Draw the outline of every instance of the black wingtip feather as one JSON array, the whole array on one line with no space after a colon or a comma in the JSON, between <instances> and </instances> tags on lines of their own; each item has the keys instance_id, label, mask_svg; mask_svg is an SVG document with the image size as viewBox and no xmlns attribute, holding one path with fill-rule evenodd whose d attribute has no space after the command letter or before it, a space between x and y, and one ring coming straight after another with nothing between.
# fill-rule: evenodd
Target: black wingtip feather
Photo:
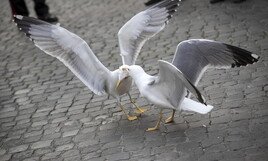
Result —
<instances>
[{"instance_id":1,"label":"black wingtip feather","mask_svg":"<svg viewBox=\"0 0 268 161\"><path fill-rule=\"evenodd\" d=\"M52 25L49 23L36 18L24 16L18 15L14 15L14 22L18 24L27 24L42 25Z\"/></svg>"},{"instance_id":2,"label":"black wingtip feather","mask_svg":"<svg viewBox=\"0 0 268 161\"><path fill-rule=\"evenodd\" d=\"M178 7L178 2L179 4L180 0L164 0L166 1L162 1L156 4L149 8L155 8L156 7L163 8L167 8L169 11L169 9L173 9L177 7Z\"/></svg>"},{"instance_id":3,"label":"black wingtip feather","mask_svg":"<svg viewBox=\"0 0 268 161\"><path fill-rule=\"evenodd\" d=\"M165 0L163 1L159 0L161 1L157 0L150 0L152 1L147 1L150 3L154 1L155 2L160 2L156 4L149 8L164 8L166 9L168 14L167 19L167 21L164 23L167 24L169 19L171 19L172 18L174 13L178 11L176 10L179 5L178 3L182 0Z\"/></svg>"},{"instance_id":4,"label":"black wingtip feather","mask_svg":"<svg viewBox=\"0 0 268 161\"><path fill-rule=\"evenodd\" d=\"M178 11L175 9L174 10L170 10L167 12L171 15L172 15L176 12Z\"/></svg>"},{"instance_id":5,"label":"black wingtip feather","mask_svg":"<svg viewBox=\"0 0 268 161\"><path fill-rule=\"evenodd\" d=\"M228 48L228 50L232 52L234 59L235 63L232 64L231 67L235 67L246 66L248 64L252 64L258 61L260 57L258 55L254 54L252 54L252 52L246 50L238 47L227 44L223 44Z\"/></svg>"}]
</instances>

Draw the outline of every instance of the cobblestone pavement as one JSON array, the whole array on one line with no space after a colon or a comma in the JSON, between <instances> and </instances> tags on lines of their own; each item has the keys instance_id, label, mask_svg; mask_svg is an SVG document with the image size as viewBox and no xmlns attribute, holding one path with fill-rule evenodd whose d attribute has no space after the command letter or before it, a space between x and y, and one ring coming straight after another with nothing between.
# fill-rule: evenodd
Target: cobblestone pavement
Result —
<instances>
[{"instance_id":1,"label":"cobblestone pavement","mask_svg":"<svg viewBox=\"0 0 268 161\"><path fill-rule=\"evenodd\" d=\"M145 99L140 98L137 88L133 87L132 94L140 105L146 106L150 110L135 121L129 122L116 105L116 100L107 96L96 96L84 85L59 61L45 54L34 46L23 34L18 32L16 26L12 23L8 1L2 1L0 7L0 139L0 161L10 160L15 161L22 160L26 161L41 160L73 161L86 160L98 161L109 160L145 160L216 161L267 161L268 155L268 53L268 0L249 0L240 4L233 4L231 1L210 5L208 0L185 0L165 30L145 44L137 63L142 65L150 74L156 74L158 70L157 59L171 60L176 47L180 41L191 38L204 38L223 41L249 50L261 57L258 63L245 67L226 70L220 70L212 69L206 72L198 87L208 100L215 107L210 114L204 115L184 112L180 115L176 114L175 123L161 126L160 131L150 132L145 132L146 128L153 125L157 119L157 110L150 105ZM118 46L117 33L120 27L135 14L146 7L142 4L146 1L100 0L93 1L85 0L66 1L62 0L48 0L52 12L58 16L62 26L79 35L88 42L98 57L111 71L121 65ZM123 101L131 113L133 112L127 97L123 97ZM27 0L32 11L33 5L31 0ZM165 118L171 112L167 110L165 114Z\"/></svg>"}]
</instances>

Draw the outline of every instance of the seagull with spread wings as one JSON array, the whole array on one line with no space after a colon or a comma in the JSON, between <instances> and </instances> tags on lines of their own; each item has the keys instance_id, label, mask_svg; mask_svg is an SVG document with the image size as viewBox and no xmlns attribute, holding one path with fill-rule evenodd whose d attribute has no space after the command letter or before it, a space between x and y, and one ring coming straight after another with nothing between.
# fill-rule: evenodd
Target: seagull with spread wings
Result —
<instances>
[{"instance_id":1,"label":"seagull with spread wings","mask_svg":"<svg viewBox=\"0 0 268 161\"><path fill-rule=\"evenodd\" d=\"M207 68L226 68L244 66L258 61L259 56L248 51L234 46L215 41L203 39L190 39L182 42L178 44L172 63L161 60L159 60L159 72L158 76L153 76L146 74L140 66L136 65L125 67L129 74L133 79L141 94L151 102L160 108L159 118L156 125L152 128L148 128L147 131L152 131L158 129L162 118L162 108L168 108L173 110L172 114L166 121L166 123L172 122L176 110L184 110L197 112L203 114L205 114L211 111L213 107L206 104L205 100L198 90L195 86L199 81ZM187 90L196 96L199 102L189 99L189 93L187 96Z\"/></svg>"},{"instance_id":2,"label":"seagull with spread wings","mask_svg":"<svg viewBox=\"0 0 268 161\"><path fill-rule=\"evenodd\" d=\"M120 51L124 65L115 70L111 71L100 62L86 42L78 36L62 27L45 22L34 18L17 15L14 16L14 20L20 30L26 34L34 43L36 46L47 54L57 58L59 60L67 67L93 92L98 95L102 95L108 93L117 99L118 104L129 120L134 120L138 117L128 115L121 104L120 96L127 93L130 98L130 101L136 106L138 113L143 113L146 109L139 108L131 98L129 93L132 83L132 79L123 66L126 65L133 65L142 47L146 41L161 31L166 25L168 21L176 10L179 0L166 0L155 5L137 14L133 17L119 30L118 35ZM128 55L132 56L130 60Z\"/></svg>"}]
</instances>

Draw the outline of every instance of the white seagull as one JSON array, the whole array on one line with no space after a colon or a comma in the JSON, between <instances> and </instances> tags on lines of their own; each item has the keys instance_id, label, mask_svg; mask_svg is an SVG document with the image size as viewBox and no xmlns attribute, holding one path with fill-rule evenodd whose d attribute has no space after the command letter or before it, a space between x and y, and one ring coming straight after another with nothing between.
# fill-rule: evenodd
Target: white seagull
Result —
<instances>
[{"instance_id":1,"label":"white seagull","mask_svg":"<svg viewBox=\"0 0 268 161\"><path fill-rule=\"evenodd\" d=\"M140 66L136 65L125 67L137 86L141 94L151 102L160 108L159 118L155 127L146 129L150 131L158 129L162 118L162 108L168 108L173 109L172 115L165 121L168 123L173 121L175 110L185 110L197 112L203 114L205 114L211 111L213 107L209 105L206 105L205 101L195 86L198 83L206 69L211 67L220 68L227 68L239 66L245 66L248 64L252 64L258 61L259 56L248 51L234 46L215 41L200 39L190 39L182 42L178 44L172 63L161 60L159 60L159 72L158 76L153 76L146 74ZM195 101L187 98L187 90L195 95L201 103Z\"/></svg>"},{"instance_id":2,"label":"white seagull","mask_svg":"<svg viewBox=\"0 0 268 161\"><path fill-rule=\"evenodd\" d=\"M120 96L127 93L130 98L131 103L133 103L137 109L139 113L143 113L146 109L139 108L131 98L129 93L132 83L132 79L122 65L118 70L111 71L100 62L86 42L78 36L70 32L64 28L57 25L53 25L43 21L33 18L19 15L15 15L14 20L18 27L23 32L33 41L36 46L47 54L57 58L59 60L67 67L93 92L98 95L102 95L108 93L117 99L118 104L129 120L134 120L138 118L135 116L129 116L124 109L120 100ZM118 35L121 56L124 65L133 65L144 43L163 29L174 12L178 5L179 0L168 0L159 3L137 14L133 17L119 30ZM131 59L129 59L128 55L132 55Z\"/></svg>"}]
</instances>

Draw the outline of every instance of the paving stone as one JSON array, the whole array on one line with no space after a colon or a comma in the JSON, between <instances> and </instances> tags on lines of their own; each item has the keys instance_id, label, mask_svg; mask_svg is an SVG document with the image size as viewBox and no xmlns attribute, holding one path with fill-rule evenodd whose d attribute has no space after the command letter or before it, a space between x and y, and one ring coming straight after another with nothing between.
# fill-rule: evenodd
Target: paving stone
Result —
<instances>
[{"instance_id":1,"label":"paving stone","mask_svg":"<svg viewBox=\"0 0 268 161\"><path fill-rule=\"evenodd\" d=\"M179 158L179 153L173 152L169 152L167 153L163 153L159 155L156 155L156 160L160 160L158 161L163 160L167 161L170 160L177 160L175 159Z\"/></svg>"},{"instance_id":2,"label":"paving stone","mask_svg":"<svg viewBox=\"0 0 268 161\"><path fill-rule=\"evenodd\" d=\"M33 149L37 149L47 147L51 145L52 140L46 140L44 141L39 141L32 144L31 147Z\"/></svg>"},{"instance_id":3,"label":"paving stone","mask_svg":"<svg viewBox=\"0 0 268 161\"><path fill-rule=\"evenodd\" d=\"M4 155L6 152L6 150L4 149L0 149L0 156Z\"/></svg>"},{"instance_id":4,"label":"paving stone","mask_svg":"<svg viewBox=\"0 0 268 161\"><path fill-rule=\"evenodd\" d=\"M16 116L18 112L16 111L11 111L13 112L9 112L1 113L0 115L0 119L5 118L12 117Z\"/></svg>"},{"instance_id":5,"label":"paving stone","mask_svg":"<svg viewBox=\"0 0 268 161\"><path fill-rule=\"evenodd\" d=\"M63 153L62 156L65 157L79 156L80 152L79 154L79 150L73 149L74 150L69 150Z\"/></svg>"},{"instance_id":6,"label":"paving stone","mask_svg":"<svg viewBox=\"0 0 268 161\"><path fill-rule=\"evenodd\" d=\"M68 118L71 120L80 120L85 118L88 119L86 118L90 119L90 118L87 113L79 112L81 113L73 114Z\"/></svg>"},{"instance_id":7,"label":"paving stone","mask_svg":"<svg viewBox=\"0 0 268 161\"><path fill-rule=\"evenodd\" d=\"M40 135L44 132L41 130L39 131L33 131L29 133L25 133L24 136L26 138L38 135Z\"/></svg>"},{"instance_id":8,"label":"paving stone","mask_svg":"<svg viewBox=\"0 0 268 161\"><path fill-rule=\"evenodd\" d=\"M56 151L62 151L72 149L74 145L73 143L69 143L71 144L67 144L59 146L56 148Z\"/></svg>"},{"instance_id":9,"label":"paving stone","mask_svg":"<svg viewBox=\"0 0 268 161\"><path fill-rule=\"evenodd\" d=\"M22 161L38 161L39 159L39 157L30 157L32 158L27 158Z\"/></svg>"},{"instance_id":10,"label":"paving stone","mask_svg":"<svg viewBox=\"0 0 268 161\"><path fill-rule=\"evenodd\" d=\"M42 139L47 140L47 139L54 140L57 138L60 138L61 134L62 133L52 133L54 134L43 135Z\"/></svg>"},{"instance_id":11,"label":"paving stone","mask_svg":"<svg viewBox=\"0 0 268 161\"><path fill-rule=\"evenodd\" d=\"M88 133L84 134L79 134L74 137L73 141L76 142L81 142L87 140L93 139L95 135L94 133Z\"/></svg>"},{"instance_id":12,"label":"paving stone","mask_svg":"<svg viewBox=\"0 0 268 161\"><path fill-rule=\"evenodd\" d=\"M42 120L44 121L33 122L32 127L40 126L45 125L48 123L46 120Z\"/></svg>"},{"instance_id":13,"label":"paving stone","mask_svg":"<svg viewBox=\"0 0 268 161\"><path fill-rule=\"evenodd\" d=\"M6 154L2 156L1 157L1 161L6 161L10 160L10 159L12 155L10 154Z\"/></svg>"},{"instance_id":14,"label":"paving stone","mask_svg":"<svg viewBox=\"0 0 268 161\"><path fill-rule=\"evenodd\" d=\"M59 156L61 152L50 152L52 153L48 153L42 156L41 160L55 159L59 157L57 156Z\"/></svg>"},{"instance_id":15,"label":"paving stone","mask_svg":"<svg viewBox=\"0 0 268 161\"><path fill-rule=\"evenodd\" d=\"M222 160L223 158L223 157L221 153L205 153L205 154L200 156L198 159L198 161L202 161L215 160Z\"/></svg>"},{"instance_id":16,"label":"paving stone","mask_svg":"<svg viewBox=\"0 0 268 161\"><path fill-rule=\"evenodd\" d=\"M87 155L83 156L83 160L92 160L92 159L100 157L100 153L96 152L91 152L93 153L88 153ZM104 160L105 160L105 159L104 158Z\"/></svg>"},{"instance_id":17,"label":"paving stone","mask_svg":"<svg viewBox=\"0 0 268 161\"><path fill-rule=\"evenodd\" d=\"M101 149L100 144L96 144L96 145L89 146L82 148L80 148L81 155L82 154L87 154L92 153L93 155L95 151L96 152L100 150Z\"/></svg>"},{"instance_id":18,"label":"paving stone","mask_svg":"<svg viewBox=\"0 0 268 161\"><path fill-rule=\"evenodd\" d=\"M125 160L129 159L130 156L129 153L123 152L119 153L106 156L104 157L108 159L107 160L115 161L116 160Z\"/></svg>"},{"instance_id":19,"label":"paving stone","mask_svg":"<svg viewBox=\"0 0 268 161\"><path fill-rule=\"evenodd\" d=\"M23 160L23 159L31 157L32 153L33 155L33 150L27 150L25 151L13 154L12 159L13 160Z\"/></svg>"},{"instance_id":20,"label":"paving stone","mask_svg":"<svg viewBox=\"0 0 268 161\"><path fill-rule=\"evenodd\" d=\"M42 136L43 135L38 135L36 136L32 136L24 139L23 142L26 143L33 143L39 141Z\"/></svg>"},{"instance_id":21,"label":"paving stone","mask_svg":"<svg viewBox=\"0 0 268 161\"><path fill-rule=\"evenodd\" d=\"M73 107L69 108L69 111L79 110L80 109L84 109L85 108L85 104L83 105L71 106Z\"/></svg>"},{"instance_id":22,"label":"paving stone","mask_svg":"<svg viewBox=\"0 0 268 161\"><path fill-rule=\"evenodd\" d=\"M141 97L138 88L134 85L130 93L139 105L145 106L150 110L134 121L128 121L116 104L117 100L107 95L100 96L96 95L83 84L64 64L35 47L23 34L19 32L11 20L10 10L8 1L3 1L0 7L0 19L3 25L0 25L0 137L2 147L0 149L0 161L4 160L17 161L42 160L57 161L90 160L94 161L113 160L147 161L151 160L210 161L258 161L267 160L267 112L268 70L267 44L268 40L266 27L268 26L267 9L268 2L260 0L246 1L237 5L230 2L212 4L195 0L183 1L165 29L145 43L135 63L142 66L148 74L156 75L160 69L157 60L162 59L171 62L178 43L184 40L194 38L201 38L217 40L247 49L261 57L257 63L244 67L228 69L208 69L205 73L197 87L207 100L214 108L211 113L204 115L186 112L176 113L174 122L168 125L162 124L159 131L145 133L145 129L155 124L158 112L148 101ZM87 42L100 61L110 70L114 70L122 65L117 36L118 31L123 24L138 12L147 8L142 1L93 1L79 0L66 2L62 0L55 1L47 0L51 12L59 17L61 25L82 38ZM133 110L128 97L123 95L122 102L131 115ZM27 3L30 15L34 16L34 3ZM164 118L171 113L165 112Z\"/></svg>"},{"instance_id":23,"label":"paving stone","mask_svg":"<svg viewBox=\"0 0 268 161\"><path fill-rule=\"evenodd\" d=\"M75 161L73 160L77 161L80 161L81 159L81 157L79 156L71 156L73 157L68 157L64 158L64 161Z\"/></svg>"},{"instance_id":24,"label":"paving stone","mask_svg":"<svg viewBox=\"0 0 268 161\"><path fill-rule=\"evenodd\" d=\"M60 137L60 134L59 137L55 139L54 140L54 145L57 146L63 145L69 143L71 143L72 139L71 137L64 137L66 138Z\"/></svg>"},{"instance_id":25,"label":"paving stone","mask_svg":"<svg viewBox=\"0 0 268 161\"><path fill-rule=\"evenodd\" d=\"M23 94L27 93L32 89L21 89L23 90L19 90L15 92L15 95Z\"/></svg>"},{"instance_id":26,"label":"paving stone","mask_svg":"<svg viewBox=\"0 0 268 161\"><path fill-rule=\"evenodd\" d=\"M44 148L38 149L34 151L34 155L40 156L44 154L50 153L52 150L48 147L46 148Z\"/></svg>"},{"instance_id":27,"label":"paving stone","mask_svg":"<svg viewBox=\"0 0 268 161\"><path fill-rule=\"evenodd\" d=\"M118 146L119 147L115 147L103 150L101 154L103 156L114 154L120 153L122 151L122 147Z\"/></svg>"},{"instance_id":28,"label":"paving stone","mask_svg":"<svg viewBox=\"0 0 268 161\"><path fill-rule=\"evenodd\" d=\"M58 118L54 118L56 119L52 120L52 123L57 123L62 122L68 119L66 118L68 117L62 117Z\"/></svg>"},{"instance_id":29,"label":"paving stone","mask_svg":"<svg viewBox=\"0 0 268 161\"><path fill-rule=\"evenodd\" d=\"M97 140L87 140L83 142L80 142L78 145L79 148L84 147L95 145L99 143L99 141Z\"/></svg>"},{"instance_id":30,"label":"paving stone","mask_svg":"<svg viewBox=\"0 0 268 161\"><path fill-rule=\"evenodd\" d=\"M24 151L28 148L29 145L19 145L19 146L11 148L9 150L10 153L14 153Z\"/></svg>"},{"instance_id":31,"label":"paving stone","mask_svg":"<svg viewBox=\"0 0 268 161\"><path fill-rule=\"evenodd\" d=\"M75 130L71 131L68 131L63 133L63 137L67 137L76 135L77 134L79 130Z\"/></svg>"}]
</instances>

